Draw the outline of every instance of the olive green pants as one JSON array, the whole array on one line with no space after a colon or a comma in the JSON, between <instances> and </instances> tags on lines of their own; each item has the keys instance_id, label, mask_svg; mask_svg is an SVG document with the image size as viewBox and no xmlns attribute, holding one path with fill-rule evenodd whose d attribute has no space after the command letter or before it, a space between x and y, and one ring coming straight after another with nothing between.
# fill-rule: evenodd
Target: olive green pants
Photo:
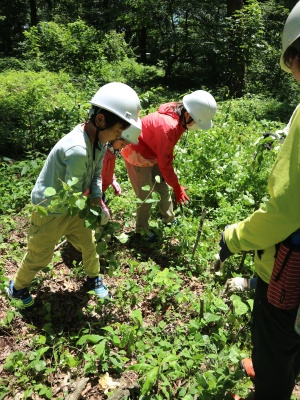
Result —
<instances>
[{"instance_id":1,"label":"olive green pants","mask_svg":"<svg viewBox=\"0 0 300 400\"><path fill-rule=\"evenodd\" d=\"M127 171L133 188L137 197L143 201L142 203L137 204L136 231L138 232L149 228L149 220L151 213L151 209L152 203L143 202L148 198L151 190L143 190L142 188L148 185L154 191L160 194L160 199L158 203L159 210L165 223L170 223L174 221L175 217L173 210L173 205L170 193L170 188L163 179L157 164L151 167L139 167L130 164L125 160ZM155 176L160 176L160 182L156 182Z\"/></svg>"},{"instance_id":2,"label":"olive green pants","mask_svg":"<svg viewBox=\"0 0 300 400\"><path fill-rule=\"evenodd\" d=\"M60 238L64 236L76 249L82 253L83 267L86 274L91 278L99 275L99 257L96 251L96 246L92 229L84 227L84 219L80 219L78 215L74 216L63 215L55 216L41 216L36 212L32 212L30 227L27 239L28 248L24 256L19 269L14 279L14 286L16 290L22 289L29 285L37 273L51 262L56 244Z\"/></svg>"}]
</instances>

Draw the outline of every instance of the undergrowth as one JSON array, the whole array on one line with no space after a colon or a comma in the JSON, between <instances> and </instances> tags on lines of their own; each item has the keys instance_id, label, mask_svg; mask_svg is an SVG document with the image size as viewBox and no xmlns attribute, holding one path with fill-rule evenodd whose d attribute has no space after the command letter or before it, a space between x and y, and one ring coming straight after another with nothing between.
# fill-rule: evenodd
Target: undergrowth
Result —
<instances>
[{"instance_id":1,"label":"undergrowth","mask_svg":"<svg viewBox=\"0 0 300 400\"><path fill-rule=\"evenodd\" d=\"M31 290L36 299L37 311L24 313L15 302L9 303L4 293L8 279L15 273L25 250L29 213L29 193L44 159L41 155L16 162L3 159L0 165L2 199L0 209L1 219L0 252L0 282L2 307L0 324L3 368L0 374L0 399L25 398L65 399L71 390L70 382L86 377L91 383L90 393L104 399L113 395L112 386L105 395L97 380L107 372L115 381L130 374L136 385L127 385L132 399L147 399L222 400L228 391L236 392L245 397L253 385L240 370L240 360L251 353L249 326L253 293L247 292L228 296L223 290L226 279L235 275L253 276L252 254L232 256L221 271L215 271L213 265L220 235L225 226L247 216L267 199L267 177L279 149L274 145L270 151L262 145L261 136L266 131L274 131L285 124L253 118L244 122L242 109L235 113L228 113L228 102L220 106L213 128L207 132L192 132L182 139L176 149L175 165L181 184L187 187L191 201L187 207L175 209L178 226L164 226L153 204L151 226L160 239L154 244L137 240L133 234L136 203L122 159L117 161L116 174L123 190L123 196L114 197L111 190L107 195L112 218L107 228L100 232L103 245L99 247L102 274L113 295L113 300L107 303L89 296L82 288L84 277L80 255L66 244L56 249L53 262L34 279ZM80 203L80 211L86 219L85 204ZM72 182L67 189L72 194Z\"/></svg>"}]
</instances>

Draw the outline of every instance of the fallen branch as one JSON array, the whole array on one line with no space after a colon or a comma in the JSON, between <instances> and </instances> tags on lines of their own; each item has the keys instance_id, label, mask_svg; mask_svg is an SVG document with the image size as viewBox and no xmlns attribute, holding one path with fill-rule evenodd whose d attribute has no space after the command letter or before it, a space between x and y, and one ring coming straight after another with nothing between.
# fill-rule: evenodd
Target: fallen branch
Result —
<instances>
[{"instance_id":1,"label":"fallen branch","mask_svg":"<svg viewBox=\"0 0 300 400\"><path fill-rule=\"evenodd\" d=\"M55 247L54 251L56 251L60 249L66 242L67 244L67 239L64 240Z\"/></svg>"},{"instance_id":2,"label":"fallen branch","mask_svg":"<svg viewBox=\"0 0 300 400\"><path fill-rule=\"evenodd\" d=\"M88 380L88 378L83 378L76 382L74 382L75 388L75 389L73 392L66 396L66 400L78 400L80 397L82 392L85 388L87 384Z\"/></svg>"},{"instance_id":3,"label":"fallen branch","mask_svg":"<svg viewBox=\"0 0 300 400\"><path fill-rule=\"evenodd\" d=\"M113 395L108 398L111 400L119 400L128 399L130 395L130 391L126 389L121 389L123 388L119 389L113 394Z\"/></svg>"}]
</instances>

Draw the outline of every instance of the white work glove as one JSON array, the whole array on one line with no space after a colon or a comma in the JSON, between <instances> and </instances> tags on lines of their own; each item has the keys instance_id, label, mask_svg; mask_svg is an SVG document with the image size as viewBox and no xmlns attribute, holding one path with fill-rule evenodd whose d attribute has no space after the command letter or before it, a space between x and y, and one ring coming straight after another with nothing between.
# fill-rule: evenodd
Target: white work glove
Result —
<instances>
[{"instance_id":1,"label":"white work glove","mask_svg":"<svg viewBox=\"0 0 300 400\"><path fill-rule=\"evenodd\" d=\"M223 267L224 266L224 262L221 262L219 255L220 254L215 254L214 257L214 262L213 266L215 271L216 272L220 271Z\"/></svg>"},{"instance_id":2,"label":"white work glove","mask_svg":"<svg viewBox=\"0 0 300 400\"><path fill-rule=\"evenodd\" d=\"M247 280L243 277L233 277L235 278L228 279L225 284L224 292L226 293L230 293L238 291L243 291L247 289Z\"/></svg>"},{"instance_id":3,"label":"white work glove","mask_svg":"<svg viewBox=\"0 0 300 400\"><path fill-rule=\"evenodd\" d=\"M100 217L100 225L105 225L107 224L110 217L110 213L109 210L103 201L101 199L101 208L102 206Z\"/></svg>"}]
</instances>

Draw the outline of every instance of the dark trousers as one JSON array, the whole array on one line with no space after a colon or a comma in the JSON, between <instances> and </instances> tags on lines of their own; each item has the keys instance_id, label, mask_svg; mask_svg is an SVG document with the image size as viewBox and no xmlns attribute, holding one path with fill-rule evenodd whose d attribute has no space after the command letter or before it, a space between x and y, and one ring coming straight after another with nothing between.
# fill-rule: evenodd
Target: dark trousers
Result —
<instances>
[{"instance_id":1,"label":"dark trousers","mask_svg":"<svg viewBox=\"0 0 300 400\"><path fill-rule=\"evenodd\" d=\"M258 277L251 323L252 344L253 346L252 359L255 372L255 400L289 400L291 396L300 368L300 336L295 332L294 327L297 309L289 310L283 310L273 306L268 302L267 295L268 285Z\"/></svg>"}]
</instances>

